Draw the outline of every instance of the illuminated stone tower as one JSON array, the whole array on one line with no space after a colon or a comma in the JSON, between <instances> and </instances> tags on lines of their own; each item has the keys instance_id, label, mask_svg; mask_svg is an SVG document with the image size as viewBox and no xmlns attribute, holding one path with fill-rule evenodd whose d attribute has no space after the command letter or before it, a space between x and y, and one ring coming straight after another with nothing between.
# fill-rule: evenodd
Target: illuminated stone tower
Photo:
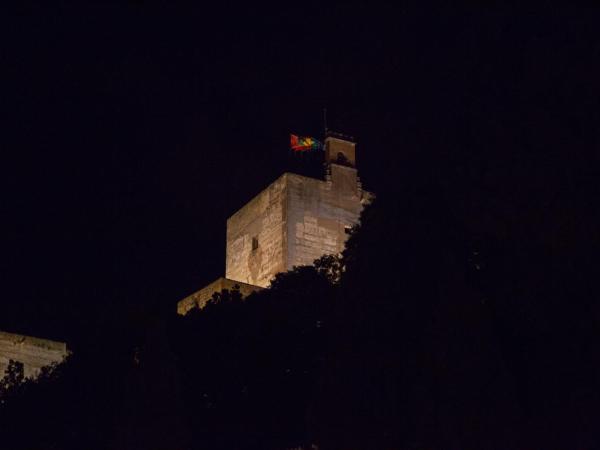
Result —
<instances>
[{"instance_id":1,"label":"illuminated stone tower","mask_svg":"<svg viewBox=\"0 0 600 450\"><path fill-rule=\"evenodd\" d=\"M371 194L363 191L356 167L355 143L340 135L331 134L325 139L324 150L326 172L325 181L286 172L257 195L227 220L226 257L225 277L220 279L178 303L178 313L183 314L197 305L201 308L214 292L237 284L244 295L254 290L267 287L277 273L287 271L296 266L309 265L324 254L337 254L343 251L349 228L358 222L363 207L371 198Z\"/></svg>"}]
</instances>

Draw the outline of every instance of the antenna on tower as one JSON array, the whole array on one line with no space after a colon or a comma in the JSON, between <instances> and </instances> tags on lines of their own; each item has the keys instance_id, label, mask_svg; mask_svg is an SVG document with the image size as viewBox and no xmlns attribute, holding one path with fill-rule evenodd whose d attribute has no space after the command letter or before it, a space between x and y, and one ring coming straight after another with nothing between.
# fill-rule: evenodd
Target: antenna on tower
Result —
<instances>
[{"instance_id":1,"label":"antenna on tower","mask_svg":"<svg viewBox=\"0 0 600 450\"><path fill-rule=\"evenodd\" d=\"M327 109L325 108L323 108L323 118L324 132L324 136L326 137L328 132L327 123Z\"/></svg>"}]
</instances>

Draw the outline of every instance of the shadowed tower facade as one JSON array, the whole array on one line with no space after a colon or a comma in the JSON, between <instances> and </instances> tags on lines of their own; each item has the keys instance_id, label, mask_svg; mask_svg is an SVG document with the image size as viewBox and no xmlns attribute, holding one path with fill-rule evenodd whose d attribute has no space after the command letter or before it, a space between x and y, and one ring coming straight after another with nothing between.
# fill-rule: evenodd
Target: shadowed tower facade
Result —
<instances>
[{"instance_id":1,"label":"shadowed tower facade","mask_svg":"<svg viewBox=\"0 0 600 450\"><path fill-rule=\"evenodd\" d=\"M193 307L202 307L214 292L238 285L243 295L268 286L277 273L288 271L295 266L310 265L318 258L326 254L337 254L343 251L349 229L358 222L363 207L373 196L363 190L356 168L356 144L345 137L331 134L324 141L324 152L326 172L324 180L286 172L257 195L227 220L225 279L221 278L178 303L178 313L184 314Z\"/></svg>"}]
</instances>

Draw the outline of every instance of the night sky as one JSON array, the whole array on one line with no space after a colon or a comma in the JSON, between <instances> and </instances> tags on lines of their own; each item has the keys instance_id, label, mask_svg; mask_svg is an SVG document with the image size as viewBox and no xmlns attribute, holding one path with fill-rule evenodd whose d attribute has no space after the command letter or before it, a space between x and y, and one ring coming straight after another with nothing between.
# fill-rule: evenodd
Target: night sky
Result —
<instances>
[{"instance_id":1,"label":"night sky","mask_svg":"<svg viewBox=\"0 0 600 450\"><path fill-rule=\"evenodd\" d=\"M121 6L25 8L4 19L6 35L1 56L3 124L2 181L2 309L0 329L70 341L87 325L119 311L133 316L144 311L174 312L176 302L224 273L226 219L284 171L295 169L288 150L289 133L322 137L322 108L327 107L329 128L357 137L358 168L365 187L381 196L394 196L418 186L435 185L444 193L450 212L475 233L530 239L556 249L597 244L600 47L597 12L544 9L530 12L385 9L346 6L265 10L246 7L176 9L139 3Z\"/></svg>"}]
</instances>

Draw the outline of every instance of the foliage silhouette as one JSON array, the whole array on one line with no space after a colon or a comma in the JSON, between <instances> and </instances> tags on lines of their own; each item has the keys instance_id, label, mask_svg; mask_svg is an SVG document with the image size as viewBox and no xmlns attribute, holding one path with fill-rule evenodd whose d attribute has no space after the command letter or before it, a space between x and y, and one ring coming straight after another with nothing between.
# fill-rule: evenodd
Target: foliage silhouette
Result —
<instances>
[{"instance_id":1,"label":"foliage silhouette","mask_svg":"<svg viewBox=\"0 0 600 450\"><path fill-rule=\"evenodd\" d=\"M489 449L570 448L569 441L582 448L593 448L597 424L593 418L598 402L597 327L599 285L594 273L594 248L577 246L559 248L532 242L527 236L497 236L469 231L446 206L442 188L424 183L407 188L403 197L392 198L382 195L362 213L361 224L353 229L342 256L324 256L311 265L277 275L269 288L243 298L238 289L216 293L202 310L192 310L186 317L145 317L135 328L115 335L113 352L102 353L105 368L91 352L76 356L35 380L24 380L19 365L13 363L3 387L0 421L5 449L48 448L100 448L287 449L292 448L347 449L435 449L468 448ZM45 420L31 423L32 412Z\"/></svg>"},{"instance_id":2,"label":"foliage silhouette","mask_svg":"<svg viewBox=\"0 0 600 450\"><path fill-rule=\"evenodd\" d=\"M25 381L24 372L24 367L22 362L16 361L11 359L6 369L2 379L0 379L0 397L4 397L9 395L12 391L16 389Z\"/></svg>"},{"instance_id":3,"label":"foliage silhouette","mask_svg":"<svg viewBox=\"0 0 600 450\"><path fill-rule=\"evenodd\" d=\"M182 375L190 428L199 431L198 439L210 448L284 448L306 443L308 439L306 417L308 407L322 360L336 288L330 279L335 270L329 259L322 259L318 267L297 267L288 273L277 275L269 289L253 294L242 300L238 289L215 294L203 309L193 311L173 325L173 341L178 343L176 353Z\"/></svg>"}]
</instances>

